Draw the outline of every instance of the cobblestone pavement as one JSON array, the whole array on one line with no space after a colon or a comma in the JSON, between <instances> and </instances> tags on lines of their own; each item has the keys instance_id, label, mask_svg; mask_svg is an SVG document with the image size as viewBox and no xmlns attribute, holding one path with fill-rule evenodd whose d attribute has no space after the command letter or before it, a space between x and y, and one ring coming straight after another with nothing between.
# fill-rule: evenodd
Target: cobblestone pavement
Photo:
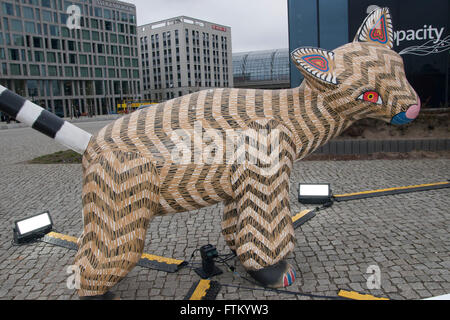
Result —
<instances>
[{"instance_id":1,"label":"cobblestone pavement","mask_svg":"<svg viewBox=\"0 0 450 320\"><path fill-rule=\"evenodd\" d=\"M339 203L324 211L296 231L298 242L294 253L288 259L297 269L298 280L289 290L322 295L336 296L341 289L397 299L418 299L450 293L450 189L446 189ZM66 149L50 139L28 128L0 130L0 195L0 299L79 299L74 291L67 289L67 267L73 263L75 252L40 242L20 247L11 244L13 221L49 209L57 231L77 237L82 231L81 208L81 165L27 165L22 162L38 156ZM335 194L390 187L444 181L449 178L450 159L419 160L324 162L297 162L292 180L291 205L293 215L304 209L296 200L297 182L331 182ZM221 255L229 252L220 233L221 205L167 217L156 217L148 230L145 252L180 259L188 259L196 248L209 243L216 245ZM173 274L137 267L112 290L123 299L182 299L199 276L190 267ZM233 287L222 287L217 299L310 299L304 297L257 290L244 290ZM368 268L375 264L381 269L381 289L371 290L367 289ZM224 284L254 286L220 266L225 273L213 279ZM83 129L95 133L107 122L79 123ZM230 264L236 264L238 273L245 275L244 270L235 259ZM193 259L199 263L199 255Z\"/></svg>"}]
</instances>

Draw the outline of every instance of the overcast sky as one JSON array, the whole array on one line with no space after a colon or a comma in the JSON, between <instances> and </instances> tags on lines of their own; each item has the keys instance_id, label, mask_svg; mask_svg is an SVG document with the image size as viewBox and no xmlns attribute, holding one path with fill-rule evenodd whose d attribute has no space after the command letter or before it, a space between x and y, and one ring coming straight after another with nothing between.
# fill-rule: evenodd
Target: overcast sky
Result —
<instances>
[{"instance_id":1,"label":"overcast sky","mask_svg":"<svg viewBox=\"0 0 450 320\"><path fill-rule=\"evenodd\" d=\"M135 4L137 8L137 24L141 25L178 16L183 15L224 25L231 27L233 52L237 52L284 48L288 48L287 0L125 0L123 1Z\"/></svg>"}]
</instances>

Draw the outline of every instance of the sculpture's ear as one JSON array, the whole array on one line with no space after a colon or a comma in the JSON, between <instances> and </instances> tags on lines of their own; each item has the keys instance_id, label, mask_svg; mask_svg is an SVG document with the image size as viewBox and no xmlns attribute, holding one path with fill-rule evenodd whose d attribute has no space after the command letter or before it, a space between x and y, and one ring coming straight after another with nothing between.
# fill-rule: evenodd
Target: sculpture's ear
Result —
<instances>
[{"instance_id":1,"label":"sculpture's ear","mask_svg":"<svg viewBox=\"0 0 450 320\"><path fill-rule=\"evenodd\" d=\"M379 44L391 49L393 48L393 29L392 20L388 8L377 8L368 15L359 29L355 37L354 42L370 42Z\"/></svg>"},{"instance_id":2,"label":"sculpture's ear","mask_svg":"<svg viewBox=\"0 0 450 320\"><path fill-rule=\"evenodd\" d=\"M317 48L305 47L294 50L291 54L291 58L297 67L307 79L311 79L318 80L321 84L337 85L338 83L335 73L334 53L332 52Z\"/></svg>"}]
</instances>

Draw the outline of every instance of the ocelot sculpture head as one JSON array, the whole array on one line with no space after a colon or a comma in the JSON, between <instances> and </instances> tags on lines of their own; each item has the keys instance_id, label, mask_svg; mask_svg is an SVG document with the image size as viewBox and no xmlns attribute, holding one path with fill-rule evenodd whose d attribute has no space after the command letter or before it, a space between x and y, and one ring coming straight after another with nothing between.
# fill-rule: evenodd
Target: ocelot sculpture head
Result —
<instances>
[{"instance_id":1,"label":"ocelot sculpture head","mask_svg":"<svg viewBox=\"0 0 450 320\"><path fill-rule=\"evenodd\" d=\"M393 50L393 30L391 18L388 8L379 8L368 15L363 24L358 31L354 41L331 51L314 48L300 48L291 53L292 59L305 78L307 87L319 91L318 103L330 112L334 112L351 121L367 118L376 118L397 125L406 124L417 118L421 105L419 97L409 83L406 77L402 57Z\"/></svg>"}]
</instances>

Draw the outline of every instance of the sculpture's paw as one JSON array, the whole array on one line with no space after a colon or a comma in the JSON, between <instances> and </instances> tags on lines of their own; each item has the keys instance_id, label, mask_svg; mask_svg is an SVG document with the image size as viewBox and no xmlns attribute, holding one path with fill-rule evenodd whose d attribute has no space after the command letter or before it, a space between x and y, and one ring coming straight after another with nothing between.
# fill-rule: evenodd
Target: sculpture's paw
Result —
<instances>
[{"instance_id":1,"label":"sculpture's paw","mask_svg":"<svg viewBox=\"0 0 450 320\"><path fill-rule=\"evenodd\" d=\"M283 260L276 264L256 271L247 271L254 279L265 287L274 288L280 288L287 287L291 285L295 282L296 277L296 273L294 269L290 264Z\"/></svg>"}]
</instances>

